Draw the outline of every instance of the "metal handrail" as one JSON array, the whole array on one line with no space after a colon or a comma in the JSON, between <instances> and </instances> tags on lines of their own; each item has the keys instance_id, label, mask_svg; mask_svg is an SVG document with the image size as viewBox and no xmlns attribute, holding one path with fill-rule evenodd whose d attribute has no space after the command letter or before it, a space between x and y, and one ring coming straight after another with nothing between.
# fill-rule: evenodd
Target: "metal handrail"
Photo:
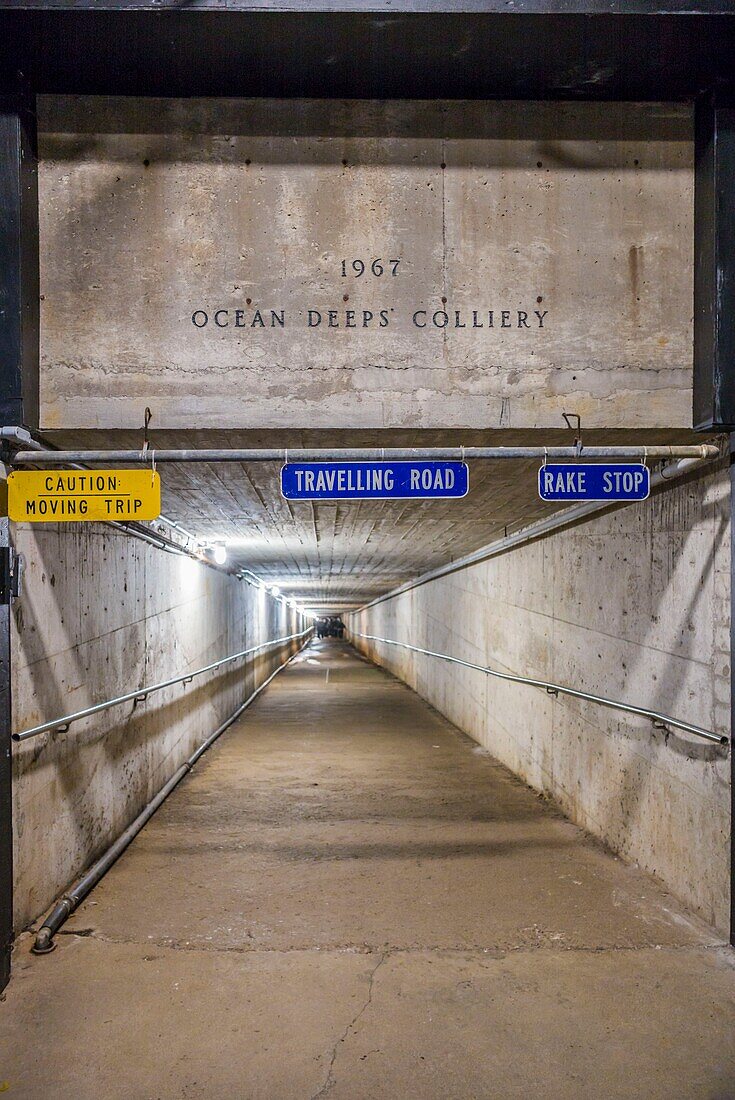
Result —
<instances>
[{"instance_id":1,"label":"metal handrail","mask_svg":"<svg viewBox=\"0 0 735 1100\"><path fill-rule=\"evenodd\" d=\"M309 627L302 631L282 638L272 640L228 656L203 667L159 683L143 687L114 698L35 726L18 733L12 734L12 739L18 743L47 731L54 730L65 732L73 722L129 701L144 701L148 695L179 683L189 682L196 677L244 657L306 636L313 628Z\"/></svg>"},{"instance_id":2,"label":"metal handrail","mask_svg":"<svg viewBox=\"0 0 735 1100\"><path fill-rule=\"evenodd\" d=\"M618 701L555 683L498 671L489 667L471 663L449 655L424 649L402 642L362 633L358 631L351 631L358 637L385 644L400 647L421 654L436 658L484 673L495 678L545 689L550 694L555 695L562 694L591 701L604 706L649 718L659 727L673 727L687 732L711 742L723 745L729 744L729 738L690 723L676 719L669 715Z\"/></svg>"}]
</instances>

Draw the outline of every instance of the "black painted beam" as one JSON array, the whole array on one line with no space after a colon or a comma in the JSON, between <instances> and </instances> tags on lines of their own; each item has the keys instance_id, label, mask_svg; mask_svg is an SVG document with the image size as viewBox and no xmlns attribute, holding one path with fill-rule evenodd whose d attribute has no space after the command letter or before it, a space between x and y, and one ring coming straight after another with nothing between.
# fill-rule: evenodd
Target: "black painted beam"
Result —
<instances>
[{"instance_id":1,"label":"black painted beam","mask_svg":"<svg viewBox=\"0 0 735 1100\"><path fill-rule=\"evenodd\" d=\"M26 88L18 86L14 97L0 99L0 424L36 426L38 422L39 300L37 167L34 102ZM10 602L12 552L8 519L0 516L0 990L9 981L13 928L12 733Z\"/></svg>"},{"instance_id":2,"label":"black painted beam","mask_svg":"<svg viewBox=\"0 0 735 1100\"><path fill-rule=\"evenodd\" d=\"M666 14L613 14L601 3L592 15L570 10L567 2L532 4L516 0L499 12L495 3L482 11L464 12L458 3L420 12L396 6L384 11L330 10L296 4L286 12L279 6L246 7L236 3L214 7L184 0L151 8L71 4L60 7L4 7L0 0L0 84L19 67L27 73L38 93L179 96L278 96L288 97L657 100L690 100L707 88L735 83L735 6L723 13L719 4L708 9L709 14L693 14L705 5L689 5L686 13L670 2Z\"/></svg>"},{"instance_id":3,"label":"black painted beam","mask_svg":"<svg viewBox=\"0 0 735 1100\"><path fill-rule=\"evenodd\" d=\"M730 555L730 726L731 747L730 756L730 790L731 812L730 839L730 931L729 942L735 948L735 754L732 750L732 740L735 735L735 663L732 659L732 655L735 650L735 538L732 537L735 530L735 434L731 434L729 442L730 446L730 534L731 538Z\"/></svg>"},{"instance_id":4,"label":"black painted beam","mask_svg":"<svg viewBox=\"0 0 735 1100\"><path fill-rule=\"evenodd\" d=\"M12 790L12 731L10 647L10 561L9 522L7 518L0 517L0 991L6 986L10 977L10 966L13 937L13 853Z\"/></svg>"},{"instance_id":5,"label":"black painted beam","mask_svg":"<svg viewBox=\"0 0 735 1100\"><path fill-rule=\"evenodd\" d=\"M709 95L697 102L695 120L694 336L693 426L699 430L735 431L735 101L724 102L715 95Z\"/></svg>"},{"instance_id":6,"label":"black painted beam","mask_svg":"<svg viewBox=\"0 0 735 1100\"><path fill-rule=\"evenodd\" d=\"M38 220L37 167L35 119L29 94L20 94L0 100L0 424L38 427L39 298Z\"/></svg>"}]
</instances>

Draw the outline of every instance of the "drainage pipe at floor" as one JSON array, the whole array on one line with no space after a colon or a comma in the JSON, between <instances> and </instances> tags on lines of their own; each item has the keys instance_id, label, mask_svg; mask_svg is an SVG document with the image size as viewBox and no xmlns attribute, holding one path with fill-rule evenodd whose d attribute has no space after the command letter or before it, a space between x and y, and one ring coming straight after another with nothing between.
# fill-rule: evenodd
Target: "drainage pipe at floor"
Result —
<instances>
[{"instance_id":1,"label":"drainage pipe at floor","mask_svg":"<svg viewBox=\"0 0 735 1100\"><path fill-rule=\"evenodd\" d=\"M56 904L37 933L35 942L31 949L32 953L40 955L49 953L55 949L54 936L65 922L98 883L184 777L189 773L202 755L239 717L271 682L277 674L289 665L302 651L308 643L308 638L300 649L274 671L191 755L170 778L143 810L106 851L73 885Z\"/></svg>"}]
</instances>

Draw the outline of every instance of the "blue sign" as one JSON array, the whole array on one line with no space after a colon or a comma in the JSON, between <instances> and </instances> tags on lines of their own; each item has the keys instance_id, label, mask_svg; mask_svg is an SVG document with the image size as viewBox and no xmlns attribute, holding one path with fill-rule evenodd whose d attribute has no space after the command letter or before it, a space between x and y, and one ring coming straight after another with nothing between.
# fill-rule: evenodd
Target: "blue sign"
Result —
<instances>
[{"instance_id":1,"label":"blue sign","mask_svg":"<svg viewBox=\"0 0 735 1100\"><path fill-rule=\"evenodd\" d=\"M650 493L650 472L645 465L625 463L579 464L556 464L548 463L540 468L538 474L538 486L540 498L549 501L644 501Z\"/></svg>"},{"instance_id":2,"label":"blue sign","mask_svg":"<svg viewBox=\"0 0 735 1100\"><path fill-rule=\"evenodd\" d=\"M281 470L281 489L283 497L294 500L431 499L461 498L467 494L469 487L469 470L465 463L453 461L417 461L391 462L294 462L285 464Z\"/></svg>"}]
</instances>

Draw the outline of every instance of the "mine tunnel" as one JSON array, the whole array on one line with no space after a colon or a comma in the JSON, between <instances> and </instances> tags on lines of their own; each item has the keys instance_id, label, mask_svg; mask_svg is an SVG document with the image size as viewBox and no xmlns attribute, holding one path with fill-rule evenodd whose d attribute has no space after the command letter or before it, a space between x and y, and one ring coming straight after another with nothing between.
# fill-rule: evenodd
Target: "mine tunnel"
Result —
<instances>
[{"instance_id":1,"label":"mine tunnel","mask_svg":"<svg viewBox=\"0 0 735 1100\"><path fill-rule=\"evenodd\" d=\"M580 2L386 2L0 3L0 951L0 1091L14 1097L413 1100L497 1098L718 1098L735 1097L731 664L735 294L733 53L732 5Z\"/></svg>"}]
</instances>

